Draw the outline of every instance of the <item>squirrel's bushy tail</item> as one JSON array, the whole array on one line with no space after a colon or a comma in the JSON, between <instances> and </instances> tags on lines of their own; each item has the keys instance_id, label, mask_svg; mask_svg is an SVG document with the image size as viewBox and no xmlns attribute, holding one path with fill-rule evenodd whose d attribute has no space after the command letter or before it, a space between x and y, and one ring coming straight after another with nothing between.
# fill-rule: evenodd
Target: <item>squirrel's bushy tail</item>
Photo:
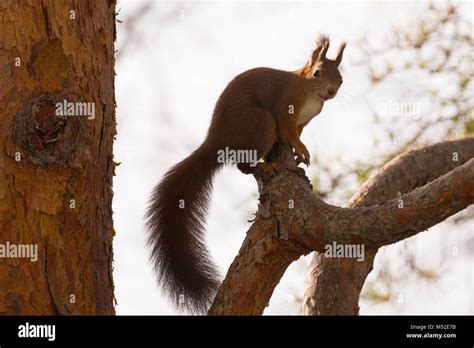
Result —
<instances>
[{"instance_id":1,"label":"squirrel's bushy tail","mask_svg":"<svg viewBox=\"0 0 474 348\"><path fill-rule=\"evenodd\" d=\"M162 181L154 189L146 215L147 219L148 242L152 249L152 258L159 283L179 309L184 309L192 313L205 313L213 300L219 285L219 279L214 265L210 258L204 242L204 226L209 197L212 189L212 178L220 165L217 161L217 153L205 142L188 157L176 165L167 173Z\"/></svg>"}]
</instances>

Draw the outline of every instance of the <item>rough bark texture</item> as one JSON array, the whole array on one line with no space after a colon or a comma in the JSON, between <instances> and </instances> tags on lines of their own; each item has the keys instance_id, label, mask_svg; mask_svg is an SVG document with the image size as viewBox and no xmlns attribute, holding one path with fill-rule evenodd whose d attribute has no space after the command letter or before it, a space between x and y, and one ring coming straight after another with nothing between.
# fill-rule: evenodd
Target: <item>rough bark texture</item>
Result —
<instances>
[{"instance_id":1,"label":"rough bark texture","mask_svg":"<svg viewBox=\"0 0 474 348\"><path fill-rule=\"evenodd\" d=\"M398 173L408 184L402 185L402 189L409 186L419 188L380 204L374 201L368 207L341 208L326 204L313 194L308 179L292 166L288 169L278 169L274 175L262 175L259 170L256 175L259 182L260 204L256 220L250 229L239 253L231 267L208 314L261 314L269 300L274 288L290 263L299 257L313 251L324 251L325 246L334 242L341 244L363 244L370 250L368 259L374 258L376 249L380 246L393 243L425 230L468 206L474 202L474 159L466 160L470 154L459 154L460 160L455 162L452 155L448 158L455 164L449 164L447 157L440 161L445 163L437 173L434 164L432 174L419 181L415 174L411 177L404 174L404 167L411 167L407 161ZM288 162L289 150L286 146L283 151L287 153L283 161ZM469 150L473 144L468 140L465 145ZM445 172L449 172L428 183L428 181ZM405 206L400 210L399 205L401 199ZM414 155L414 162L418 165L417 159ZM363 188L361 195L367 194ZM459 165L463 159L465 164Z\"/></svg>"},{"instance_id":2,"label":"rough bark texture","mask_svg":"<svg viewBox=\"0 0 474 348\"><path fill-rule=\"evenodd\" d=\"M115 132L114 67L115 1L102 0L32 1L2 0L0 4L0 196L0 244L30 244L38 246L38 260L33 262L26 258L0 257L0 314L102 314L107 315L114 314L114 305L112 271L112 241L114 233L111 208L114 167L112 149ZM96 118L78 117L57 117L55 103L64 101L94 103Z\"/></svg>"},{"instance_id":3,"label":"rough bark texture","mask_svg":"<svg viewBox=\"0 0 474 348\"><path fill-rule=\"evenodd\" d=\"M364 184L348 203L348 207L366 206L380 203L398 196L435 179L474 157L474 138L439 143L419 150L414 150L398 156L381 168L378 173ZM359 311L359 301L361 290L367 276L372 269L375 256L378 248L365 249L365 258L362 262L349 258L344 259L326 258L323 254L315 252L307 279L307 286L303 300L302 314L309 315L357 315ZM458 154L458 161L453 161L453 154Z\"/></svg>"}]
</instances>

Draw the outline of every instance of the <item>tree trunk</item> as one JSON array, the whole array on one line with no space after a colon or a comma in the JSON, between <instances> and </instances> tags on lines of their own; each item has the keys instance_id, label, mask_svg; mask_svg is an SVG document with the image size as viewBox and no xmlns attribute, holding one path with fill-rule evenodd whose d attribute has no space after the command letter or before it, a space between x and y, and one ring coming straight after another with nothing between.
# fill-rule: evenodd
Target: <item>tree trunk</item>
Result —
<instances>
[{"instance_id":1,"label":"tree trunk","mask_svg":"<svg viewBox=\"0 0 474 348\"><path fill-rule=\"evenodd\" d=\"M3 0L0 4L0 144L0 315L93 314L111 315L115 313L112 274L112 240L114 234L111 209L114 166L112 151L115 128L114 70L115 0L31 1Z\"/></svg>"}]
</instances>

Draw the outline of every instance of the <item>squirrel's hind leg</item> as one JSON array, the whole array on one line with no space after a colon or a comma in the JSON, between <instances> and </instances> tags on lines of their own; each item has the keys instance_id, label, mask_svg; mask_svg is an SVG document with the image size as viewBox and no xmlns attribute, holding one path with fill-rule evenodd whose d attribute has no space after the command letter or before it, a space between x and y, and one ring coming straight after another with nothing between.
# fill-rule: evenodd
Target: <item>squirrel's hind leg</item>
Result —
<instances>
[{"instance_id":1,"label":"squirrel's hind leg","mask_svg":"<svg viewBox=\"0 0 474 348\"><path fill-rule=\"evenodd\" d=\"M241 123L246 128L243 131L245 135L239 137L240 144L237 144L239 149L249 150L253 155L252 157L257 161L264 157L269 152L276 141L276 124L275 119L271 112L262 108L255 108L244 112L246 113L240 115ZM237 166L244 174L249 174L256 165L256 163L238 163Z\"/></svg>"}]
</instances>

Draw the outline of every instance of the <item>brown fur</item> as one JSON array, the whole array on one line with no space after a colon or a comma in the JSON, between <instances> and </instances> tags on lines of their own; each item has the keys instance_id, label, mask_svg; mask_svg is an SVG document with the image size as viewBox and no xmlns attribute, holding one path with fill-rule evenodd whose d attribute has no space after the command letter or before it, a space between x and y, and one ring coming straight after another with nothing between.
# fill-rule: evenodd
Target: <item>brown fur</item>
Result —
<instances>
[{"instance_id":1,"label":"brown fur","mask_svg":"<svg viewBox=\"0 0 474 348\"><path fill-rule=\"evenodd\" d=\"M173 299L176 305L180 306L180 299L184 300L183 307L194 313L204 313L211 303L219 285L218 278L215 268L209 259L204 242L204 223L208 200L212 186L212 178L222 164L217 162L217 153L219 149L256 150L258 159L264 158L278 138L284 140L294 148L299 162L304 162L309 166L309 152L299 138L302 130L310 120L320 112L324 102L335 95L342 81L338 68L345 44L341 45L335 60L330 60L325 57L330 43L327 37L321 37L307 64L300 69L292 72L266 68L256 68L240 74L231 81L218 99L206 139L200 147L187 158L171 169L159 185L154 190L147 213L147 226L149 233L149 243L152 248L152 255L159 282ZM250 169L248 163L239 163L238 167L243 173L248 173ZM320 69L320 77L313 77L315 69ZM179 207L180 200L184 200L185 209ZM289 112L291 105L295 113Z\"/></svg>"}]
</instances>

